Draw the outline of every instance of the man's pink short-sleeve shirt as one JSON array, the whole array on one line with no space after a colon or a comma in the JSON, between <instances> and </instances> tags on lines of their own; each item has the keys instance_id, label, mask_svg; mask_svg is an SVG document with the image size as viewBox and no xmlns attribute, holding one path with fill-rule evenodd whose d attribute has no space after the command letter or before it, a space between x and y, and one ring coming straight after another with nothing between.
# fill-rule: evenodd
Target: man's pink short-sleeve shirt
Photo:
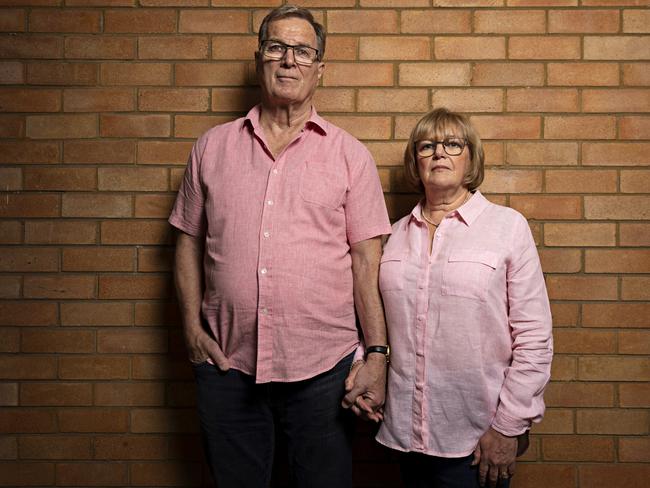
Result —
<instances>
[{"instance_id":1,"label":"man's pink short-sleeve shirt","mask_svg":"<svg viewBox=\"0 0 650 488\"><path fill-rule=\"evenodd\" d=\"M275 159L269 151L259 124L260 106L256 106L245 117L209 130L194 145L169 221L175 227L192 236L205 236L204 272L205 280L202 313L217 341L234 368L256 377L257 382L302 380L329 370L359 343L354 310L350 245L391 231L376 167L367 149L349 134L324 120L313 111L304 129Z\"/></svg>"}]
</instances>

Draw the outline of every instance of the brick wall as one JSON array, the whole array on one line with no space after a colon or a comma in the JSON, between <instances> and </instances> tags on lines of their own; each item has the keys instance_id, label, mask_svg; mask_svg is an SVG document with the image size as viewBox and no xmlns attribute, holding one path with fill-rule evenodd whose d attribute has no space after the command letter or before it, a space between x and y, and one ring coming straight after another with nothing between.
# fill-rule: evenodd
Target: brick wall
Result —
<instances>
[{"instance_id":1,"label":"brick wall","mask_svg":"<svg viewBox=\"0 0 650 488\"><path fill-rule=\"evenodd\" d=\"M191 373L185 360L170 276L172 239L166 220L192 141L208 127L237 117L257 100L252 62L256 29L273 0L0 0L0 348L0 486L195 486L208 483L196 434ZM403 215L416 200L404 185L399 160L410 128L421 113L438 104L469 113L486 143L487 177L482 189L491 200L514 207L528 217L541 254L554 314L556 353L545 421L535 428L530 451L519 465L515 487L642 487L650 477L650 331L650 90L650 0L304 0L329 30L327 68L316 101L321 113L365 142L376 158L392 219ZM400 486L391 456L371 442L371 428L363 424L357 437L356 486Z\"/></svg>"}]
</instances>

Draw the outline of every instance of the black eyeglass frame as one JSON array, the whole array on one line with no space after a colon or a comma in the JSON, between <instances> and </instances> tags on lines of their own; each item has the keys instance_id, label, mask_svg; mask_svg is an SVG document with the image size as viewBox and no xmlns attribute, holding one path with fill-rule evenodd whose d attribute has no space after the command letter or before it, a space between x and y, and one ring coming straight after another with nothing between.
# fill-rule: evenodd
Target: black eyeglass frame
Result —
<instances>
[{"instance_id":1,"label":"black eyeglass frame","mask_svg":"<svg viewBox=\"0 0 650 488\"><path fill-rule=\"evenodd\" d=\"M300 44L298 45L293 45L287 44L281 41L272 39L265 39L260 42L259 49L262 54L268 58L274 60L279 60L283 59L286 55L289 48L292 49L294 59L296 63L305 66L312 66L315 62L320 61L320 51L317 49L310 46ZM295 49L300 48L307 49L311 51L315 52L315 58L308 63L304 62L305 61L300 62L296 56ZM283 51L281 56L277 57L269 56L265 49L265 44L272 43L277 44L283 47Z\"/></svg>"},{"instance_id":2,"label":"black eyeglass frame","mask_svg":"<svg viewBox=\"0 0 650 488\"><path fill-rule=\"evenodd\" d=\"M466 139L462 138L449 137L442 140L433 140L429 141L433 147L433 151L429 154L425 155L421 154L418 148L418 143L424 141L422 140L414 142L414 152L415 156L423 158L430 157L434 155L438 144L441 144L445 153L450 156L457 156L461 155L465 148L470 145ZM455 153L449 152L446 146L452 142L456 143L459 142L463 144L459 152ZM423 139L426 141L428 139Z\"/></svg>"}]
</instances>

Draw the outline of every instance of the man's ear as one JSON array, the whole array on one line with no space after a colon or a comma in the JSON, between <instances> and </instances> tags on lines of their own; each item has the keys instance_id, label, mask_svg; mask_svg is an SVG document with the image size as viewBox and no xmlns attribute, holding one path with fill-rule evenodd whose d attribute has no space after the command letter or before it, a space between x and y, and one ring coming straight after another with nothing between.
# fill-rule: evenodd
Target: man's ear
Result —
<instances>
[{"instance_id":1,"label":"man's ear","mask_svg":"<svg viewBox=\"0 0 650 488\"><path fill-rule=\"evenodd\" d=\"M325 69L325 63L323 62L319 62L318 65L318 77L319 81L321 79Z\"/></svg>"}]
</instances>

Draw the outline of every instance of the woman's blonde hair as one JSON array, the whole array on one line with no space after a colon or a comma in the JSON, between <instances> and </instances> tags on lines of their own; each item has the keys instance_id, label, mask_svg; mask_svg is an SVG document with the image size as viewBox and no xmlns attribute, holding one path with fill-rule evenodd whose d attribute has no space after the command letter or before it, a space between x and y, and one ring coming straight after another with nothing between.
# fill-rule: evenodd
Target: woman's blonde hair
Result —
<instances>
[{"instance_id":1,"label":"woman's blonde hair","mask_svg":"<svg viewBox=\"0 0 650 488\"><path fill-rule=\"evenodd\" d=\"M472 191L479 187L484 178L484 154L481 139L467 117L459 113L454 112L442 107L430 111L418 121L412 131L404 153L404 160L405 180L420 192L424 194L424 188L419 174L415 149L416 142L427 139L443 138L450 135L457 136L466 140L470 153L470 160L465 177L462 184Z\"/></svg>"}]
</instances>

